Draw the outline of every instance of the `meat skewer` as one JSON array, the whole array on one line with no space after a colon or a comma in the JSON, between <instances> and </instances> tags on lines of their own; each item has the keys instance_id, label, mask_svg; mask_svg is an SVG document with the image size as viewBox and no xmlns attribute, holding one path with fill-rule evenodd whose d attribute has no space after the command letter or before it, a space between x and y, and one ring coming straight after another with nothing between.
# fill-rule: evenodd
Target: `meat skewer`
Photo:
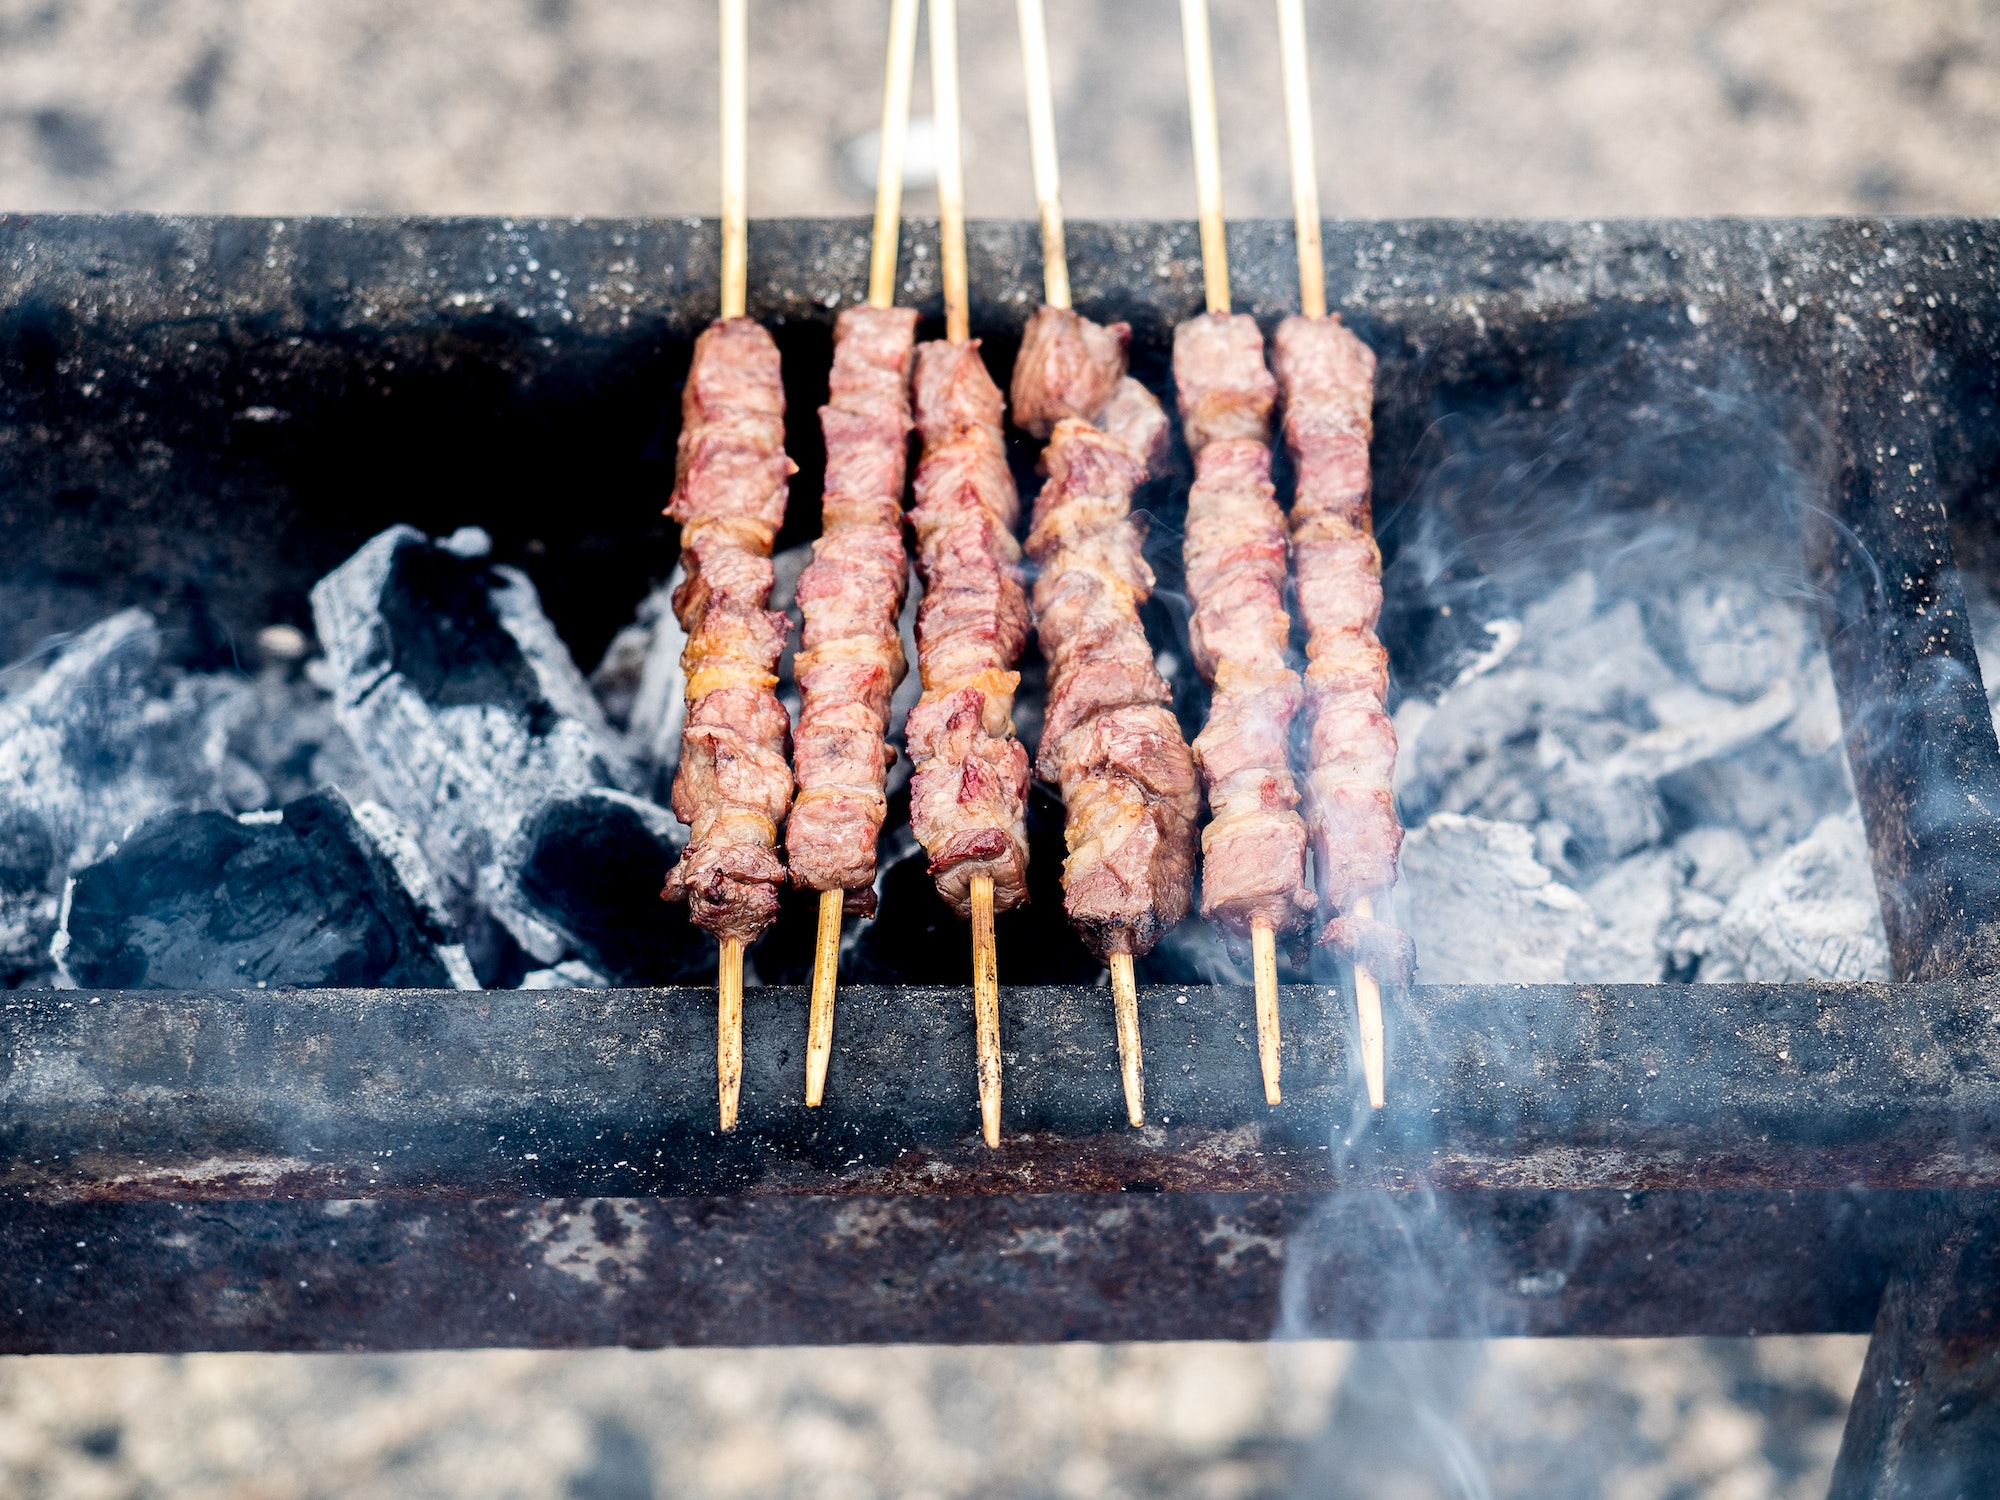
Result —
<instances>
[{"instance_id":1,"label":"meat skewer","mask_svg":"<svg viewBox=\"0 0 2000 1500\"><path fill-rule=\"evenodd\" d=\"M718 997L718 1082L720 1129L736 1126L742 1073L742 953L774 920L786 870L776 846L792 795L788 719L773 690L789 622L766 607L773 580L771 545L783 521L789 476L796 470L783 450L784 400L778 351L768 332L746 316L745 123L746 0L721 0L723 233L720 317L699 336L684 393L675 487L666 513L681 524L684 579L672 603L689 640L682 658L687 709L671 807L691 829L690 844L666 880L665 899L689 902L692 920L719 940Z\"/></svg>"},{"instance_id":2,"label":"meat skewer","mask_svg":"<svg viewBox=\"0 0 2000 1500\"><path fill-rule=\"evenodd\" d=\"M1289 727L1303 700L1303 685L1287 659L1289 623L1282 600L1286 577L1286 526L1270 481L1269 422L1277 387L1264 361L1262 334L1252 317L1232 315L1206 0L1181 0L1207 311L1175 329L1174 368L1186 440L1196 465L1183 542L1188 585L1195 607L1189 630L1196 665L1214 689L1208 722L1193 744L1213 816L1203 832L1203 916L1252 942L1260 1060L1267 1103L1281 1100L1276 937L1302 923L1315 904L1304 874L1306 831L1289 762Z\"/></svg>"},{"instance_id":3,"label":"meat skewer","mask_svg":"<svg viewBox=\"0 0 2000 1500\"><path fill-rule=\"evenodd\" d=\"M794 670L802 698L794 758L799 785L785 839L792 883L821 893L806 1054L806 1104L820 1105L830 1058L842 912L872 913L886 774L896 752L886 742L890 697L907 670L898 626L909 570L901 532L908 438L912 425L908 388L917 313L894 305L902 178L919 0L893 0L868 302L840 313L828 403L820 412L827 453L822 535L796 587L804 628Z\"/></svg>"},{"instance_id":4,"label":"meat skewer","mask_svg":"<svg viewBox=\"0 0 2000 1500\"><path fill-rule=\"evenodd\" d=\"M1385 1104L1385 1055L1378 969L1401 985L1415 964L1409 937L1373 918L1374 898L1394 885L1402 833L1391 794L1397 739L1385 709L1388 658L1374 631L1381 604L1381 559L1373 538L1369 452L1375 359L1370 349L1326 309L1301 0L1277 0L1298 230L1302 314L1285 319L1275 334L1273 362L1284 402L1284 430L1298 480L1290 519L1299 606L1309 634L1306 689L1311 738L1306 798L1319 900L1333 914L1317 939L1352 961L1366 1086L1374 1109Z\"/></svg>"},{"instance_id":5,"label":"meat skewer","mask_svg":"<svg viewBox=\"0 0 2000 1500\"><path fill-rule=\"evenodd\" d=\"M1192 761L1136 609L1154 585L1129 502L1165 443L1168 419L1148 390L1126 374L1127 324L1101 327L1070 309L1042 0L1019 0L1036 186L1042 221L1046 302L1029 321L1011 391L1017 424L1050 442L1041 462L1048 479L1036 501L1026 551L1040 569L1032 595L1033 615L1051 673L1037 772L1061 787L1066 808L1065 909L1085 941L1109 966L1128 1119L1134 1127L1144 1124L1143 1068L1133 964L1187 911L1194 865L1194 827L1199 801Z\"/></svg>"},{"instance_id":6,"label":"meat skewer","mask_svg":"<svg viewBox=\"0 0 2000 1500\"><path fill-rule=\"evenodd\" d=\"M1029 621L1014 532L1019 507L1002 437L1003 400L970 337L958 112L955 0L930 0L934 108L938 124L941 257L947 338L918 346L914 384L916 421L921 445L910 520L925 593L916 624L923 694L906 721L906 746L916 771L911 786L911 821L942 899L972 921L978 1081L983 1134L990 1147L999 1145L1001 1068L994 916L1026 900L1028 761L1013 729L1012 706Z\"/></svg>"}]
</instances>

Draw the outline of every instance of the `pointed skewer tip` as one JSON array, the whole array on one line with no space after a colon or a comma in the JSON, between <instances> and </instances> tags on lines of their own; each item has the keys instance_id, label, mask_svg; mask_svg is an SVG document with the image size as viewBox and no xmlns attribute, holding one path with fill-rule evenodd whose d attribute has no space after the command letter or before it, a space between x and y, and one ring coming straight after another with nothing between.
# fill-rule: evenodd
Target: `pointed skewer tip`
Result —
<instances>
[{"instance_id":1,"label":"pointed skewer tip","mask_svg":"<svg viewBox=\"0 0 2000 1500\"><path fill-rule=\"evenodd\" d=\"M830 1058L845 891L836 888L820 894L816 948L809 1009L806 1068L806 1103L809 1108L821 1105Z\"/></svg>"},{"instance_id":2,"label":"pointed skewer tip","mask_svg":"<svg viewBox=\"0 0 2000 1500\"><path fill-rule=\"evenodd\" d=\"M977 1043L976 1067L983 1137L989 1147L997 1148L1000 1142L1002 1068L999 1028L999 1000L997 978L997 949L994 933L994 894L991 876L974 876L970 889L973 944L973 984Z\"/></svg>"},{"instance_id":3,"label":"pointed skewer tip","mask_svg":"<svg viewBox=\"0 0 2000 1500\"><path fill-rule=\"evenodd\" d=\"M1138 1016L1134 963L1131 954L1110 954L1109 963L1122 1081L1129 1122L1132 1127L1138 1128L1144 1125L1143 1058Z\"/></svg>"},{"instance_id":4,"label":"pointed skewer tip","mask_svg":"<svg viewBox=\"0 0 2000 1500\"><path fill-rule=\"evenodd\" d=\"M1382 1110L1386 1105L1385 1084L1386 1072L1383 1015L1379 984L1367 967L1357 964L1354 968L1357 1015L1365 1079L1371 1109ZM1354 903L1354 913L1365 919L1372 917L1372 899L1364 897Z\"/></svg>"},{"instance_id":5,"label":"pointed skewer tip","mask_svg":"<svg viewBox=\"0 0 2000 1500\"><path fill-rule=\"evenodd\" d=\"M742 1072L742 1008L743 944L739 938L722 939L718 968L718 1086L720 1130L726 1133L734 1130L737 1124Z\"/></svg>"},{"instance_id":6,"label":"pointed skewer tip","mask_svg":"<svg viewBox=\"0 0 2000 1500\"><path fill-rule=\"evenodd\" d=\"M1278 983L1276 961L1276 932L1267 921L1258 918L1252 925L1253 968L1259 1055L1266 1103L1273 1106L1280 1104L1281 1035L1278 1002Z\"/></svg>"}]
</instances>

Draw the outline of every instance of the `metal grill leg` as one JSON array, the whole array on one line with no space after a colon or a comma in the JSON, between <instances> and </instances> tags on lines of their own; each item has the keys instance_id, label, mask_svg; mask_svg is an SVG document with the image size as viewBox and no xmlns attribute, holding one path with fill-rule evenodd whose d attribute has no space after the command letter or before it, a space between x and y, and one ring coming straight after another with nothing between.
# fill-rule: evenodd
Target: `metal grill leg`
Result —
<instances>
[{"instance_id":1,"label":"metal grill leg","mask_svg":"<svg viewBox=\"0 0 2000 1500\"><path fill-rule=\"evenodd\" d=\"M1944 1198L1929 1206L1918 1248L1887 1284L1849 1416L1830 1490L1831 1500L1948 1500L2000 1494L2000 1215L1990 1201Z\"/></svg>"}]
</instances>

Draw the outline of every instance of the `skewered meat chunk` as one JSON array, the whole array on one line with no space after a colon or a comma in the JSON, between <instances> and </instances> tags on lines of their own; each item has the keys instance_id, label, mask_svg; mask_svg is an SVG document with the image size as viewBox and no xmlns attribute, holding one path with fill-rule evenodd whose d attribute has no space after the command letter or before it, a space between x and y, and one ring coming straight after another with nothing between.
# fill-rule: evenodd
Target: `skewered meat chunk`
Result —
<instances>
[{"instance_id":1,"label":"skewered meat chunk","mask_svg":"<svg viewBox=\"0 0 2000 1500\"><path fill-rule=\"evenodd\" d=\"M837 319L829 401L820 411L827 452L823 530L795 592L805 623L793 670L803 699L794 752L799 787L785 836L792 883L805 890L844 890L846 910L868 915L874 910L878 836L886 811L884 786L895 752L886 742L890 697L907 670L897 623L905 595L908 565L902 537L902 500L912 419L908 391L917 313L912 309L851 307Z\"/></svg>"},{"instance_id":2,"label":"skewered meat chunk","mask_svg":"<svg viewBox=\"0 0 2000 1500\"><path fill-rule=\"evenodd\" d=\"M1130 326L1124 322L1101 326L1066 308L1060 309L1045 304L1038 308L1026 327L1010 390L1016 425L1038 438L1049 439L1058 421L1074 417L1090 423L1106 407L1126 372Z\"/></svg>"},{"instance_id":3,"label":"skewered meat chunk","mask_svg":"<svg viewBox=\"0 0 2000 1500\"><path fill-rule=\"evenodd\" d=\"M1061 786L1066 809L1065 910L1089 946L1102 958L1115 953L1143 955L1187 912L1193 873L1193 829L1199 805L1192 759L1169 706L1170 692L1157 670L1136 607L1151 594L1154 578L1141 552L1142 533L1129 514L1131 494L1146 477L1146 462L1117 439L1072 416L1059 421L1042 461L1049 477L1036 502L1026 552L1041 566L1032 601L1042 648L1050 663L1049 691L1036 771Z\"/></svg>"},{"instance_id":4,"label":"skewered meat chunk","mask_svg":"<svg viewBox=\"0 0 2000 1500\"><path fill-rule=\"evenodd\" d=\"M1195 608L1189 631L1196 664L1214 689L1208 722L1192 746L1213 815L1203 834L1203 915L1242 935L1260 921L1281 932L1296 926L1314 904L1304 878L1305 831L1288 757L1290 725L1301 704L1304 688L1285 657L1290 625L1282 602L1287 570L1286 527L1271 484L1268 424L1277 386L1264 364L1261 332L1248 315L1206 314L1182 323L1175 332L1174 369L1186 436L1197 461L1183 544L1188 586Z\"/></svg>"},{"instance_id":5,"label":"skewered meat chunk","mask_svg":"<svg viewBox=\"0 0 2000 1500\"><path fill-rule=\"evenodd\" d=\"M996 913L1026 900L1028 760L1013 731L1012 706L1020 675L1013 669L1026 642L1029 612L1019 576L1020 550L1013 533L1019 508L1002 436L1003 401L973 342L927 342L916 351L916 418L921 444L911 521L925 593L916 624L923 695L906 722L906 746L916 770L911 789L911 822L941 896L962 916L969 915L971 882L979 874L992 878Z\"/></svg>"},{"instance_id":6,"label":"skewered meat chunk","mask_svg":"<svg viewBox=\"0 0 2000 1500\"><path fill-rule=\"evenodd\" d=\"M1372 535L1369 452L1375 359L1371 350L1335 317L1286 319L1275 334L1275 362L1285 399L1284 429L1299 478L1291 519L1300 609L1309 633L1306 684L1311 725L1307 799L1320 897L1337 915L1319 939L1356 957L1372 951L1384 978L1409 970L1413 957L1391 952L1393 929L1349 915L1355 901L1393 886L1402 835L1391 792L1397 745L1386 711L1387 656L1374 632L1382 603L1380 555Z\"/></svg>"},{"instance_id":7,"label":"skewered meat chunk","mask_svg":"<svg viewBox=\"0 0 2000 1500\"><path fill-rule=\"evenodd\" d=\"M1048 439L1059 421L1073 417L1094 424L1125 444L1155 474L1163 467L1170 441L1169 420L1152 392L1126 373L1130 326L1124 322L1102 327L1071 310L1042 305L1030 319L1016 363L1010 392L1016 425L1038 438Z\"/></svg>"},{"instance_id":8,"label":"skewered meat chunk","mask_svg":"<svg viewBox=\"0 0 2000 1500\"><path fill-rule=\"evenodd\" d=\"M775 848L792 794L788 719L773 690L788 627L785 615L766 609L773 578L770 549L783 520L791 464L783 449L784 400L777 347L762 326L741 317L715 321L698 339L684 395L675 487L666 513L681 524L684 579L672 603L689 640L682 657L688 707L671 805L692 831L689 846L667 878L665 898L689 901L691 919L718 937L753 942L775 918L786 869Z\"/></svg>"},{"instance_id":9,"label":"skewered meat chunk","mask_svg":"<svg viewBox=\"0 0 2000 1500\"><path fill-rule=\"evenodd\" d=\"M1036 502L1026 552L1041 568L1033 592L1034 616L1051 674L1036 771L1060 786L1066 807L1065 909L1098 957L1145 954L1187 912L1193 873L1193 830L1199 803L1192 758L1169 707L1170 692L1158 672L1137 611L1155 582L1142 553L1143 534L1129 512L1132 494L1164 454L1168 420L1151 393L1125 373L1129 325L1099 326L1069 310L1042 306L1029 323L1012 383L1016 420L1027 430L1052 439L1041 461L1048 478Z\"/></svg>"}]
</instances>

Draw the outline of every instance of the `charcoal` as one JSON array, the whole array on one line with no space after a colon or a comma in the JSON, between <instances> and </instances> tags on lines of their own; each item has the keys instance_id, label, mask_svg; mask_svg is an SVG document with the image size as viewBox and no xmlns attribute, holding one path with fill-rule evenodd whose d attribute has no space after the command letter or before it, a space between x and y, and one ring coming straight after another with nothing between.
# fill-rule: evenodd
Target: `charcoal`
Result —
<instances>
[{"instance_id":1,"label":"charcoal","mask_svg":"<svg viewBox=\"0 0 2000 1500\"><path fill-rule=\"evenodd\" d=\"M1751 698L1798 677L1806 645L1806 624L1797 609L1746 590L1709 582L1683 590L1675 605L1679 642L1696 682L1705 689L1739 699Z\"/></svg>"},{"instance_id":2,"label":"charcoal","mask_svg":"<svg viewBox=\"0 0 2000 1500\"><path fill-rule=\"evenodd\" d=\"M70 892L55 948L73 982L93 987L154 988L333 986L474 987L468 962L441 914L427 899L427 876L418 876L414 890L339 793L329 788L287 805L281 812L234 817L217 811L175 812L149 822L108 857L80 871ZM378 807L369 820L385 828L387 815Z\"/></svg>"},{"instance_id":3,"label":"charcoal","mask_svg":"<svg viewBox=\"0 0 2000 1500\"><path fill-rule=\"evenodd\" d=\"M666 584L652 591L639 605L634 621L617 632L589 681L610 724L622 734L625 752L637 767L645 789L662 802L668 795L678 759L685 706L681 657L688 640L671 608L672 594L686 576L678 565Z\"/></svg>"},{"instance_id":4,"label":"charcoal","mask_svg":"<svg viewBox=\"0 0 2000 1500\"><path fill-rule=\"evenodd\" d=\"M1401 904L1417 949L1420 981L1433 984L1479 982L1556 983L1565 981L1572 949L1596 931L1597 920L1582 895L1555 880L1550 870L1534 858L1534 834L1522 825L1445 813L1410 831L1403 844Z\"/></svg>"},{"instance_id":5,"label":"charcoal","mask_svg":"<svg viewBox=\"0 0 2000 1500\"><path fill-rule=\"evenodd\" d=\"M1791 982L1811 978L1884 981L1892 978L1887 943L1858 810L1851 809L1822 819L1807 837L1746 876L1720 919L1701 977L1712 981Z\"/></svg>"},{"instance_id":6,"label":"charcoal","mask_svg":"<svg viewBox=\"0 0 2000 1500\"><path fill-rule=\"evenodd\" d=\"M42 976L66 878L155 816L179 808L229 808L243 805L231 797L258 790L262 778L229 755L228 735L249 707L245 686L235 677L182 675L164 664L162 631L145 610L124 610L8 672L8 694L0 703L0 971L11 985Z\"/></svg>"},{"instance_id":7,"label":"charcoal","mask_svg":"<svg viewBox=\"0 0 2000 1500\"><path fill-rule=\"evenodd\" d=\"M689 921L685 904L662 901L661 889L686 832L668 810L628 794L601 789L550 799L536 814L528 831L521 881L524 892L544 916L561 926L580 950L589 969L620 985L660 985L711 980L716 960L715 942Z\"/></svg>"},{"instance_id":8,"label":"charcoal","mask_svg":"<svg viewBox=\"0 0 2000 1500\"><path fill-rule=\"evenodd\" d=\"M1575 983L1655 983L1661 981L1667 962L1660 935L1673 916L1684 881L1681 861L1669 850L1652 848L1612 866L1581 892L1597 921L1595 931L1586 932L1567 956L1565 978Z\"/></svg>"},{"instance_id":9,"label":"charcoal","mask_svg":"<svg viewBox=\"0 0 2000 1500\"><path fill-rule=\"evenodd\" d=\"M1754 861L1773 862L1797 845L1798 862L1827 877L1828 861L1851 860L1845 879L1868 880L1863 852L1822 835L1823 819L1853 810L1830 671L1798 607L1740 582L1704 582L1642 608L1637 599L1606 601L1586 571L1522 610L1517 635L1507 620L1489 621L1495 651L1467 662L1434 704L1407 698L1398 706L1397 797L1412 828L1403 866L1426 979L1644 981L1799 970L1793 977L1847 977L1870 953L1819 940L1813 922L1831 911L1810 888L1769 892L1755 911L1775 922L1782 907L1794 933L1767 954L1750 935L1745 876ZM1498 931L1468 892L1487 891L1494 912L1510 911L1515 888L1537 889L1574 919L1573 896L1591 920L1573 921L1538 908L1521 932ZM1871 896L1847 915L1859 929L1880 921Z\"/></svg>"},{"instance_id":10,"label":"charcoal","mask_svg":"<svg viewBox=\"0 0 2000 1500\"><path fill-rule=\"evenodd\" d=\"M446 546L405 525L378 535L315 587L311 599L337 718L359 751L384 799L411 827L489 983L509 968L559 963L584 944L558 909L546 910L521 884L540 814L554 801L601 789L637 793L642 778L543 611L533 585L520 571L487 563L478 538L455 537ZM513 955L478 935L489 917L519 951Z\"/></svg>"}]
</instances>

